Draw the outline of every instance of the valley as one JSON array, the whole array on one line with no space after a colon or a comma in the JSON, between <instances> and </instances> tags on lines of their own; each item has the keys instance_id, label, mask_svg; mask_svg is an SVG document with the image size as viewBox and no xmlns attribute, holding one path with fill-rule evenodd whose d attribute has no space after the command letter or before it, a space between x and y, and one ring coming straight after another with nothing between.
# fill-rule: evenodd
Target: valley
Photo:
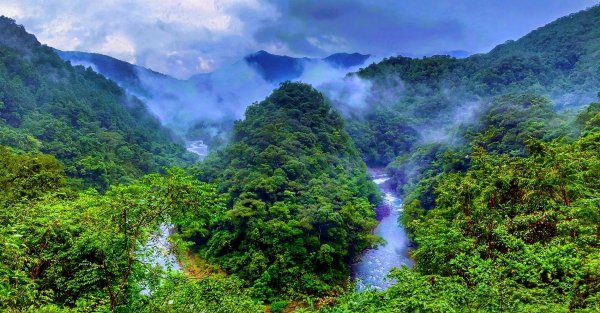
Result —
<instances>
[{"instance_id":1,"label":"valley","mask_svg":"<svg viewBox=\"0 0 600 313\"><path fill-rule=\"evenodd\" d=\"M416 10L423 3L361 0L336 3L284 1L169 3L130 1L125 7L118 1L101 5L120 10L108 20L101 9L85 4L57 4L55 9L42 2L0 4L0 31L0 312L89 312L332 313L461 312L599 312L600 303L600 5L586 1L526 4L512 0L498 6L483 2L440 3Z\"/></svg>"}]
</instances>

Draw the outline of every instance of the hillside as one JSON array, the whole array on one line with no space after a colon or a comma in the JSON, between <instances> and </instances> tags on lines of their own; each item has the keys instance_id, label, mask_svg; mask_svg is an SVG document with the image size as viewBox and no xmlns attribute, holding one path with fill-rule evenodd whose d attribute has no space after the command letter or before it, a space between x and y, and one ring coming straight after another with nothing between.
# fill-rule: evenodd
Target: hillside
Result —
<instances>
[{"instance_id":1,"label":"hillside","mask_svg":"<svg viewBox=\"0 0 600 313\"><path fill-rule=\"evenodd\" d=\"M241 60L225 66L210 73L197 74L186 80L181 80L135 65L103 55L94 53L57 51L59 56L75 65L90 67L97 72L116 82L130 93L140 98L146 102L151 112L159 118L161 122L180 136L190 140L203 140L212 148L223 146L231 132L234 120L242 117L246 106L265 97L282 82L286 80L298 80L303 76L315 71L311 76L318 76L319 71L340 71L339 77L350 69L364 64L369 56L356 53L335 53L323 59L307 58L298 58L276 55L261 51L246 56Z\"/></svg>"},{"instance_id":2,"label":"hillside","mask_svg":"<svg viewBox=\"0 0 600 313\"><path fill-rule=\"evenodd\" d=\"M414 269L403 268L391 273L397 283L385 291L349 292L325 312L464 312L594 312L598 310L600 291L598 259L600 243L600 222L598 206L600 192L599 125L600 111L596 96L600 96L597 72L600 68L597 50L600 34L600 7L596 7L562 18L516 41L503 44L488 53L461 59L439 56L420 59L392 58L368 67L356 74L373 82L370 107L349 117L348 129L367 161L386 166L404 197L402 221L414 243L411 255L415 262Z\"/></svg>"},{"instance_id":3,"label":"hillside","mask_svg":"<svg viewBox=\"0 0 600 313\"><path fill-rule=\"evenodd\" d=\"M71 63L73 65L80 65L86 68L90 67L96 72L117 83L123 88L133 93L145 97L149 97L149 91L144 85L141 77L150 77L156 80L164 80L165 84L177 83L177 79L164 74L159 73L143 67L139 66L104 55L95 53L90 53L75 51L62 51L54 49L60 58Z\"/></svg>"},{"instance_id":4,"label":"hillside","mask_svg":"<svg viewBox=\"0 0 600 313\"><path fill-rule=\"evenodd\" d=\"M214 216L209 226L199 229L192 220L181 226L184 232L192 234L203 256L220 265L228 272L244 279L256 297L271 302L276 300L301 299L303 295L330 295L349 275L348 262L358 253L377 241L370 231L376 223L372 203L376 201L375 186L369 181L365 166L343 128L343 120L325 101L322 95L308 85L297 83L284 83L263 101L248 107L244 120L236 123L232 140L226 148L209 158L198 170L202 179L217 183L221 192L225 193L227 201L226 209Z\"/></svg>"},{"instance_id":5,"label":"hillside","mask_svg":"<svg viewBox=\"0 0 600 313\"><path fill-rule=\"evenodd\" d=\"M534 31L515 41L509 41L496 47L488 53L475 55L462 59L457 59L445 56L434 56L421 59L411 59L403 57L388 58L377 64L370 65L358 73L362 77L373 79L396 76L406 84L408 89L426 86L433 89L459 90L481 96L485 96L515 91L526 91L546 94L557 101L557 105L561 107L585 104L594 99L599 80L598 75L600 68L598 61L600 42L600 5L587 10L564 17Z\"/></svg>"},{"instance_id":6,"label":"hillside","mask_svg":"<svg viewBox=\"0 0 600 313\"><path fill-rule=\"evenodd\" d=\"M478 112L490 104L491 98L508 93L525 93L548 97L557 110L580 108L594 100L600 86L600 5L560 19L530 33L519 40L507 42L498 46L488 53L458 59L447 56L436 56L414 59L400 56L385 59L377 64L372 64L356 73L357 77L370 81L373 85L364 105L365 109L351 112L347 118L349 131L368 164L386 165L399 155L412 151L416 144L447 140L457 125L471 123ZM337 107L344 107L344 103L337 103Z\"/></svg>"},{"instance_id":7,"label":"hillside","mask_svg":"<svg viewBox=\"0 0 600 313\"><path fill-rule=\"evenodd\" d=\"M162 128L158 120L149 113L142 102L125 94L115 83L94 72L81 67L72 67L60 59L51 48L41 45L34 36L29 34L12 20L2 17L0 23L0 143L21 152L41 152L53 155L64 163L67 175L72 178L72 183L83 186L92 186L104 189L111 183L128 181L145 173L161 171L163 167L177 164L182 165L193 161L193 156L187 154L181 145L176 143L174 135Z\"/></svg>"}]
</instances>

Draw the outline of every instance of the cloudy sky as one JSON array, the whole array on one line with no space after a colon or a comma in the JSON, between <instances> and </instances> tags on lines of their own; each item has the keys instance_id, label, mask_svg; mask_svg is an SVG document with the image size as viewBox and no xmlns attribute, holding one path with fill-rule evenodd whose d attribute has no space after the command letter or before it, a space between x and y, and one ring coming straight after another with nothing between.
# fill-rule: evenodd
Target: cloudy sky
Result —
<instances>
[{"instance_id":1,"label":"cloudy sky","mask_svg":"<svg viewBox=\"0 0 600 313\"><path fill-rule=\"evenodd\" d=\"M437 0L206 0L71 0L0 0L0 14L12 17L38 37L41 42L62 50L78 50L105 54L181 78L200 72L208 72L237 60L249 53L262 49L272 53L299 56L321 57L337 52L357 52L382 56L400 54L426 54L455 50L484 52L509 39L517 39L530 31L560 17L597 4L598 0L482 0L445 1Z\"/></svg>"}]
</instances>

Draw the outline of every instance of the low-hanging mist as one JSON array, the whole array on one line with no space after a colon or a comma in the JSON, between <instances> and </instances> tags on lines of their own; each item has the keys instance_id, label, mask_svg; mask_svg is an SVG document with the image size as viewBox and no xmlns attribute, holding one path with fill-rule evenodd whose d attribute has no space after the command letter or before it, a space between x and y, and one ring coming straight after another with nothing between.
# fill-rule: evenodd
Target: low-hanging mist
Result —
<instances>
[{"instance_id":1,"label":"low-hanging mist","mask_svg":"<svg viewBox=\"0 0 600 313\"><path fill-rule=\"evenodd\" d=\"M234 121L243 117L246 108L253 103L264 99L285 80L299 81L313 85L336 103L344 103L336 107L342 111L361 111L366 103L366 97L370 93L371 83L367 80L348 74L360 70L361 66L380 60L376 58L358 54L336 54L324 59L295 58L272 55L263 51L250 55L244 59L210 73L195 75L186 80L181 80L102 55L76 52L67 52L57 51L62 58L74 64L90 68L117 82L131 94L140 98L147 104L149 110L158 117L162 124L187 140L202 140L214 147L221 146L227 141Z\"/></svg>"}]
</instances>

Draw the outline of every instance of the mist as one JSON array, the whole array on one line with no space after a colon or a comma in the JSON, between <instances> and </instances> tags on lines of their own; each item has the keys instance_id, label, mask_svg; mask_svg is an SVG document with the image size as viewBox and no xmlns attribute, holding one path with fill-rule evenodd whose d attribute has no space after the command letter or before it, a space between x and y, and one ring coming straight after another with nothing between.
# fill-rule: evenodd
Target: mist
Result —
<instances>
[{"instance_id":1,"label":"mist","mask_svg":"<svg viewBox=\"0 0 600 313\"><path fill-rule=\"evenodd\" d=\"M144 100L152 113L158 117L162 124L187 140L203 140L212 145L219 146L226 143L234 121L243 118L246 108L253 103L261 101L270 95L282 82L265 80L257 70L243 60L221 68L213 73L195 75L187 80L180 80L157 74L138 67L136 73L143 93L124 86L129 92ZM304 69L301 76L292 80L311 84L333 102L344 104L335 106L341 110L358 112L364 110L367 104L366 97L369 96L372 85L370 81L361 79L356 75L348 74L358 71L362 65L348 68L339 67L318 59L303 60L302 65ZM370 58L363 64L368 64L380 60L376 58Z\"/></svg>"}]
</instances>

